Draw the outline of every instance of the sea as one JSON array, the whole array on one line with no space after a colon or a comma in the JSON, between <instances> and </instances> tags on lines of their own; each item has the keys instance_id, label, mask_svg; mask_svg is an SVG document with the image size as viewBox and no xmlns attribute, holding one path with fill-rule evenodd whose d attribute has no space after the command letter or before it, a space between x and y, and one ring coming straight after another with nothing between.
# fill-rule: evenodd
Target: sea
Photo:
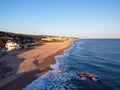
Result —
<instances>
[{"instance_id":1,"label":"sea","mask_svg":"<svg viewBox=\"0 0 120 90\"><path fill-rule=\"evenodd\" d=\"M73 41L71 47L63 52L63 54L55 56L56 62L55 64L50 65L50 69L51 68L48 73L42 76L35 80L30 84L26 86L23 90L120 90L120 39L79 39L81 40L77 40ZM77 75L80 73L85 73L83 72L87 72L91 73L96 76L97 80L94 81L84 77L84 79L82 76L82 78Z\"/></svg>"}]
</instances>

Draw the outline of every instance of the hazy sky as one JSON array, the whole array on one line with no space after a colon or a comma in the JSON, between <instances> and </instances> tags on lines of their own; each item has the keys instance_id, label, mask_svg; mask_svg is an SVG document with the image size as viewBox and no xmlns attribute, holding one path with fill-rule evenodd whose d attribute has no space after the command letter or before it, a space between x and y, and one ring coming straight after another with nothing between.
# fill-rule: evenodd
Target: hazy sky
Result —
<instances>
[{"instance_id":1,"label":"hazy sky","mask_svg":"<svg viewBox=\"0 0 120 90\"><path fill-rule=\"evenodd\" d=\"M54 35L71 36L75 36L85 38L112 38L120 38L120 0L0 0L0 30L5 31L21 33L34 34Z\"/></svg>"}]
</instances>

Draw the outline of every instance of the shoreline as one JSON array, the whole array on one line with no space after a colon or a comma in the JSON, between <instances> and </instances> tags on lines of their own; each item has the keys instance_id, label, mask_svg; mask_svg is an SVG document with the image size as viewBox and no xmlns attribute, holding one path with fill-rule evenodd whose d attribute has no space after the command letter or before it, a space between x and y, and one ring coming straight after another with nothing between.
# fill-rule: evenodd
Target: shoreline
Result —
<instances>
[{"instance_id":1,"label":"shoreline","mask_svg":"<svg viewBox=\"0 0 120 90\"><path fill-rule=\"evenodd\" d=\"M39 62L38 69L35 70L31 72L28 72L22 75L16 79L7 84L1 88L0 89L3 90L10 90L8 89L15 90L20 90L24 88L33 81L39 77L47 73L50 69L50 65L56 63L55 56L58 55L62 54L64 50L70 47L71 46L71 42L74 40L66 40L62 42L56 42L49 43L45 44L49 46L52 45L54 45L50 47L56 50L54 51L55 50L51 51L52 54L46 56L46 55L44 56L43 54L42 58L40 58L40 60L42 59L43 60ZM63 47L61 48L57 46L56 48L54 48L55 43L57 45L57 43L60 43L58 44L59 46ZM48 54L48 51L47 52Z\"/></svg>"}]
</instances>

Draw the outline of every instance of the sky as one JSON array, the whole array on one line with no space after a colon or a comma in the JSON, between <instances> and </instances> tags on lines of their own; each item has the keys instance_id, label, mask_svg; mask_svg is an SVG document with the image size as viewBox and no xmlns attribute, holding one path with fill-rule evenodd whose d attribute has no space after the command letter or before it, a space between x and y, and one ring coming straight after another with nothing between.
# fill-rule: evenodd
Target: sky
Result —
<instances>
[{"instance_id":1,"label":"sky","mask_svg":"<svg viewBox=\"0 0 120 90\"><path fill-rule=\"evenodd\" d=\"M46 35L54 35L67 36L85 38L120 38L120 0L0 0L0 31L5 31L19 33L29 34Z\"/></svg>"}]
</instances>

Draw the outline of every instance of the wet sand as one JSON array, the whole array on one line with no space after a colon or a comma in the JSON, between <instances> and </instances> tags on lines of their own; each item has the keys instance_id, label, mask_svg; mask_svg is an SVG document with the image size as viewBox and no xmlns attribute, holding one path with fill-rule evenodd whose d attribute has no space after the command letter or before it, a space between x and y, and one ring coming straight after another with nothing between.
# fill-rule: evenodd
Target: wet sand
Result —
<instances>
[{"instance_id":1,"label":"wet sand","mask_svg":"<svg viewBox=\"0 0 120 90\"><path fill-rule=\"evenodd\" d=\"M62 54L64 50L70 47L71 43L72 40L71 39L67 40L60 42L56 42L48 43L45 45L38 47L35 49L29 51L23 54L17 55L20 57L25 58L24 62L21 63L19 67L23 67L26 63L26 66L27 64L31 66L27 66L29 68L25 69L27 68L19 68L17 72L18 74L25 73L20 76L21 77L16 77L18 78L14 80L9 83L1 88L0 89L1 90L20 90L25 87L29 84L34 80L48 72L49 69L50 71L50 65L55 63L55 58L53 58L57 55ZM34 60L32 62L34 62L35 65L36 63L36 67L30 65L33 65L31 64L31 60L30 58L34 58ZM29 57L30 56L32 57ZM27 61L28 60L30 61ZM29 71L30 70L32 71Z\"/></svg>"}]
</instances>

